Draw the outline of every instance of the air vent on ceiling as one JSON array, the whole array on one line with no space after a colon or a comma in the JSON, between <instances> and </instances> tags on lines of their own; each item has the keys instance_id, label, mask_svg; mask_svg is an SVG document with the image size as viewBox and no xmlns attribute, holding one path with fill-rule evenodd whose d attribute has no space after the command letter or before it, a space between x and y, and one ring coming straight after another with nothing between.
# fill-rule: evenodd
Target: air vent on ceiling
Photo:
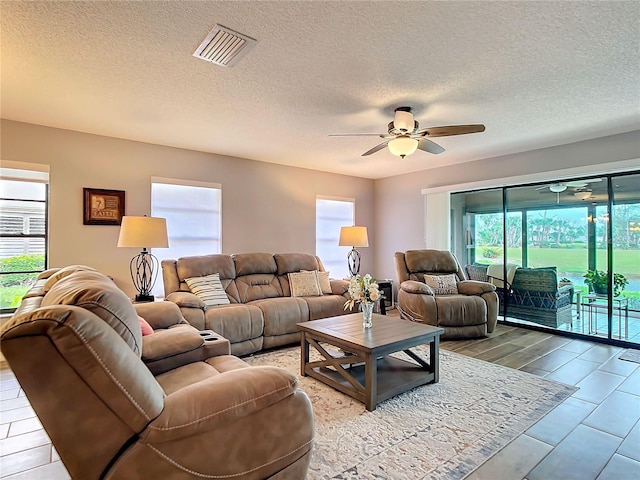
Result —
<instances>
[{"instance_id":1,"label":"air vent on ceiling","mask_svg":"<svg viewBox=\"0 0 640 480\"><path fill-rule=\"evenodd\" d=\"M256 44L256 40L220 25L216 25L196 50L193 55L194 56L221 66L231 67Z\"/></svg>"}]
</instances>

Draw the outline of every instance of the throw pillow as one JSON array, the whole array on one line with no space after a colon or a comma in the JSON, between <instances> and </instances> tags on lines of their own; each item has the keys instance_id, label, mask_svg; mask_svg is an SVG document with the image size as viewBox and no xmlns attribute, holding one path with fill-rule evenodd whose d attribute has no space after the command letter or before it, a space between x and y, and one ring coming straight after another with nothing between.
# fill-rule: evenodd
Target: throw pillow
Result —
<instances>
[{"instance_id":1,"label":"throw pillow","mask_svg":"<svg viewBox=\"0 0 640 480\"><path fill-rule=\"evenodd\" d=\"M322 296L322 291L318 281L318 277L315 271L302 271L295 273L288 273L288 277L290 285L291 293L291 297Z\"/></svg>"},{"instance_id":2,"label":"throw pillow","mask_svg":"<svg viewBox=\"0 0 640 480\"><path fill-rule=\"evenodd\" d=\"M445 295L456 294L458 293L457 282L457 277L455 274L441 275L431 275L425 274L424 276L425 282L434 292L435 295Z\"/></svg>"},{"instance_id":3,"label":"throw pillow","mask_svg":"<svg viewBox=\"0 0 640 480\"><path fill-rule=\"evenodd\" d=\"M204 302L206 307L229 304L231 303L220 280L219 272L208 276L186 278L185 280L190 290Z\"/></svg>"},{"instance_id":4,"label":"throw pillow","mask_svg":"<svg viewBox=\"0 0 640 480\"><path fill-rule=\"evenodd\" d=\"M323 294L331 294L332 290L330 282L329 272L325 272L317 271L317 274L318 280L321 290Z\"/></svg>"},{"instance_id":5,"label":"throw pillow","mask_svg":"<svg viewBox=\"0 0 640 480\"><path fill-rule=\"evenodd\" d=\"M466 270L469 280L481 281L488 282L487 269L487 265L466 265Z\"/></svg>"},{"instance_id":6,"label":"throw pillow","mask_svg":"<svg viewBox=\"0 0 640 480\"><path fill-rule=\"evenodd\" d=\"M329 272L323 272L316 270L314 270L317 276L318 283L320 287L322 294L332 294L332 290L330 282ZM305 272L308 270L303 270L301 271Z\"/></svg>"},{"instance_id":7,"label":"throw pillow","mask_svg":"<svg viewBox=\"0 0 640 480\"><path fill-rule=\"evenodd\" d=\"M145 336L150 335L154 333L153 329L150 325L143 317L139 316L138 315L138 319L140 324L142 335Z\"/></svg>"}]
</instances>

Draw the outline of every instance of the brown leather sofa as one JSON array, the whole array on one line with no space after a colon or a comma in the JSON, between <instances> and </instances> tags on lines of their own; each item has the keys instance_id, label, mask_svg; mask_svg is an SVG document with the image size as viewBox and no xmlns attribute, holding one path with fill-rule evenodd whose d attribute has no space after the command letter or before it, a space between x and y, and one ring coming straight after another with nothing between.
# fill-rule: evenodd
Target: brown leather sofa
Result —
<instances>
[{"instance_id":1,"label":"brown leather sofa","mask_svg":"<svg viewBox=\"0 0 640 480\"><path fill-rule=\"evenodd\" d=\"M314 428L312 406L306 394L299 389L296 376L276 367L252 367L228 353L228 342L213 332L201 334L177 315L178 309L169 302L135 305L105 276L97 272L70 268L61 276L58 269L43 273L23 300L15 315L0 329L1 349L71 476L78 479L185 479L208 478L251 479L302 479L307 473ZM138 313L157 329L149 335L142 336ZM156 374L142 361L149 356L149 364ZM206 338L216 338L208 346Z\"/></svg>"},{"instance_id":2,"label":"brown leather sofa","mask_svg":"<svg viewBox=\"0 0 640 480\"><path fill-rule=\"evenodd\" d=\"M492 332L497 324L498 300L494 285L486 282L467 280L459 263L451 252L426 249L394 253L399 284L398 299L398 307L401 317L431 325L442 327L444 330L443 339L480 337ZM457 293L437 295L431 287L425 283L425 274L437 276L454 274L456 281Z\"/></svg>"},{"instance_id":3,"label":"brown leather sofa","mask_svg":"<svg viewBox=\"0 0 640 480\"><path fill-rule=\"evenodd\" d=\"M162 260L165 299L176 303L185 319L199 329L210 329L228 338L231 343L231 353L235 355L246 355L260 350L299 342L300 336L296 323L345 314L344 305L348 298L348 281L330 279L331 292L318 296L292 297L287 274L303 271L325 271L319 257L310 254L290 253L277 254L263 253L245 253L231 255L218 254L212 255L183 257L176 260ZM218 272L230 304L205 308L204 302L190 290L184 279L192 277L204 277Z\"/></svg>"}]
</instances>

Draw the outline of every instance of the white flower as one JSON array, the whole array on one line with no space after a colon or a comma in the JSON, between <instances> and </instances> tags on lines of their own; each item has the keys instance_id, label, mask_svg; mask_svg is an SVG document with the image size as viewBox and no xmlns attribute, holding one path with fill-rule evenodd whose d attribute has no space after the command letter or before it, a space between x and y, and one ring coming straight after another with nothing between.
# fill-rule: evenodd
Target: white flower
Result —
<instances>
[{"instance_id":1,"label":"white flower","mask_svg":"<svg viewBox=\"0 0 640 480\"><path fill-rule=\"evenodd\" d=\"M384 297L380 293L377 281L369 274L367 274L363 277L357 275L351 278L348 290L350 300L347 300L344 305L344 309L351 309L356 302L362 302L373 303Z\"/></svg>"}]
</instances>

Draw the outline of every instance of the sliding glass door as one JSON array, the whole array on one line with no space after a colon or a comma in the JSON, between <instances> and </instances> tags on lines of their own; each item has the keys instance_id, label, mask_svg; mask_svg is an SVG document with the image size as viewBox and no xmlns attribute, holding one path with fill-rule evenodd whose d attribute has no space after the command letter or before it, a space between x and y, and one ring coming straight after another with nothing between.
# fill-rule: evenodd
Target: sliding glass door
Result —
<instances>
[{"instance_id":1,"label":"sliding glass door","mask_svg":"<svg viewBox=\"0 0 640 480\"><path fill-rule=\"evenodd\" d=\"M451 230L459 234L452 239L453 251L464 263L486 269L488 280L501 287L501 312L505 322L538 328L546 328L617 341L640 343L640 174L634 173L613 176L589 177L478 191L451 194L452 221L461 221Z\"/></svg>"}]
</instances>

